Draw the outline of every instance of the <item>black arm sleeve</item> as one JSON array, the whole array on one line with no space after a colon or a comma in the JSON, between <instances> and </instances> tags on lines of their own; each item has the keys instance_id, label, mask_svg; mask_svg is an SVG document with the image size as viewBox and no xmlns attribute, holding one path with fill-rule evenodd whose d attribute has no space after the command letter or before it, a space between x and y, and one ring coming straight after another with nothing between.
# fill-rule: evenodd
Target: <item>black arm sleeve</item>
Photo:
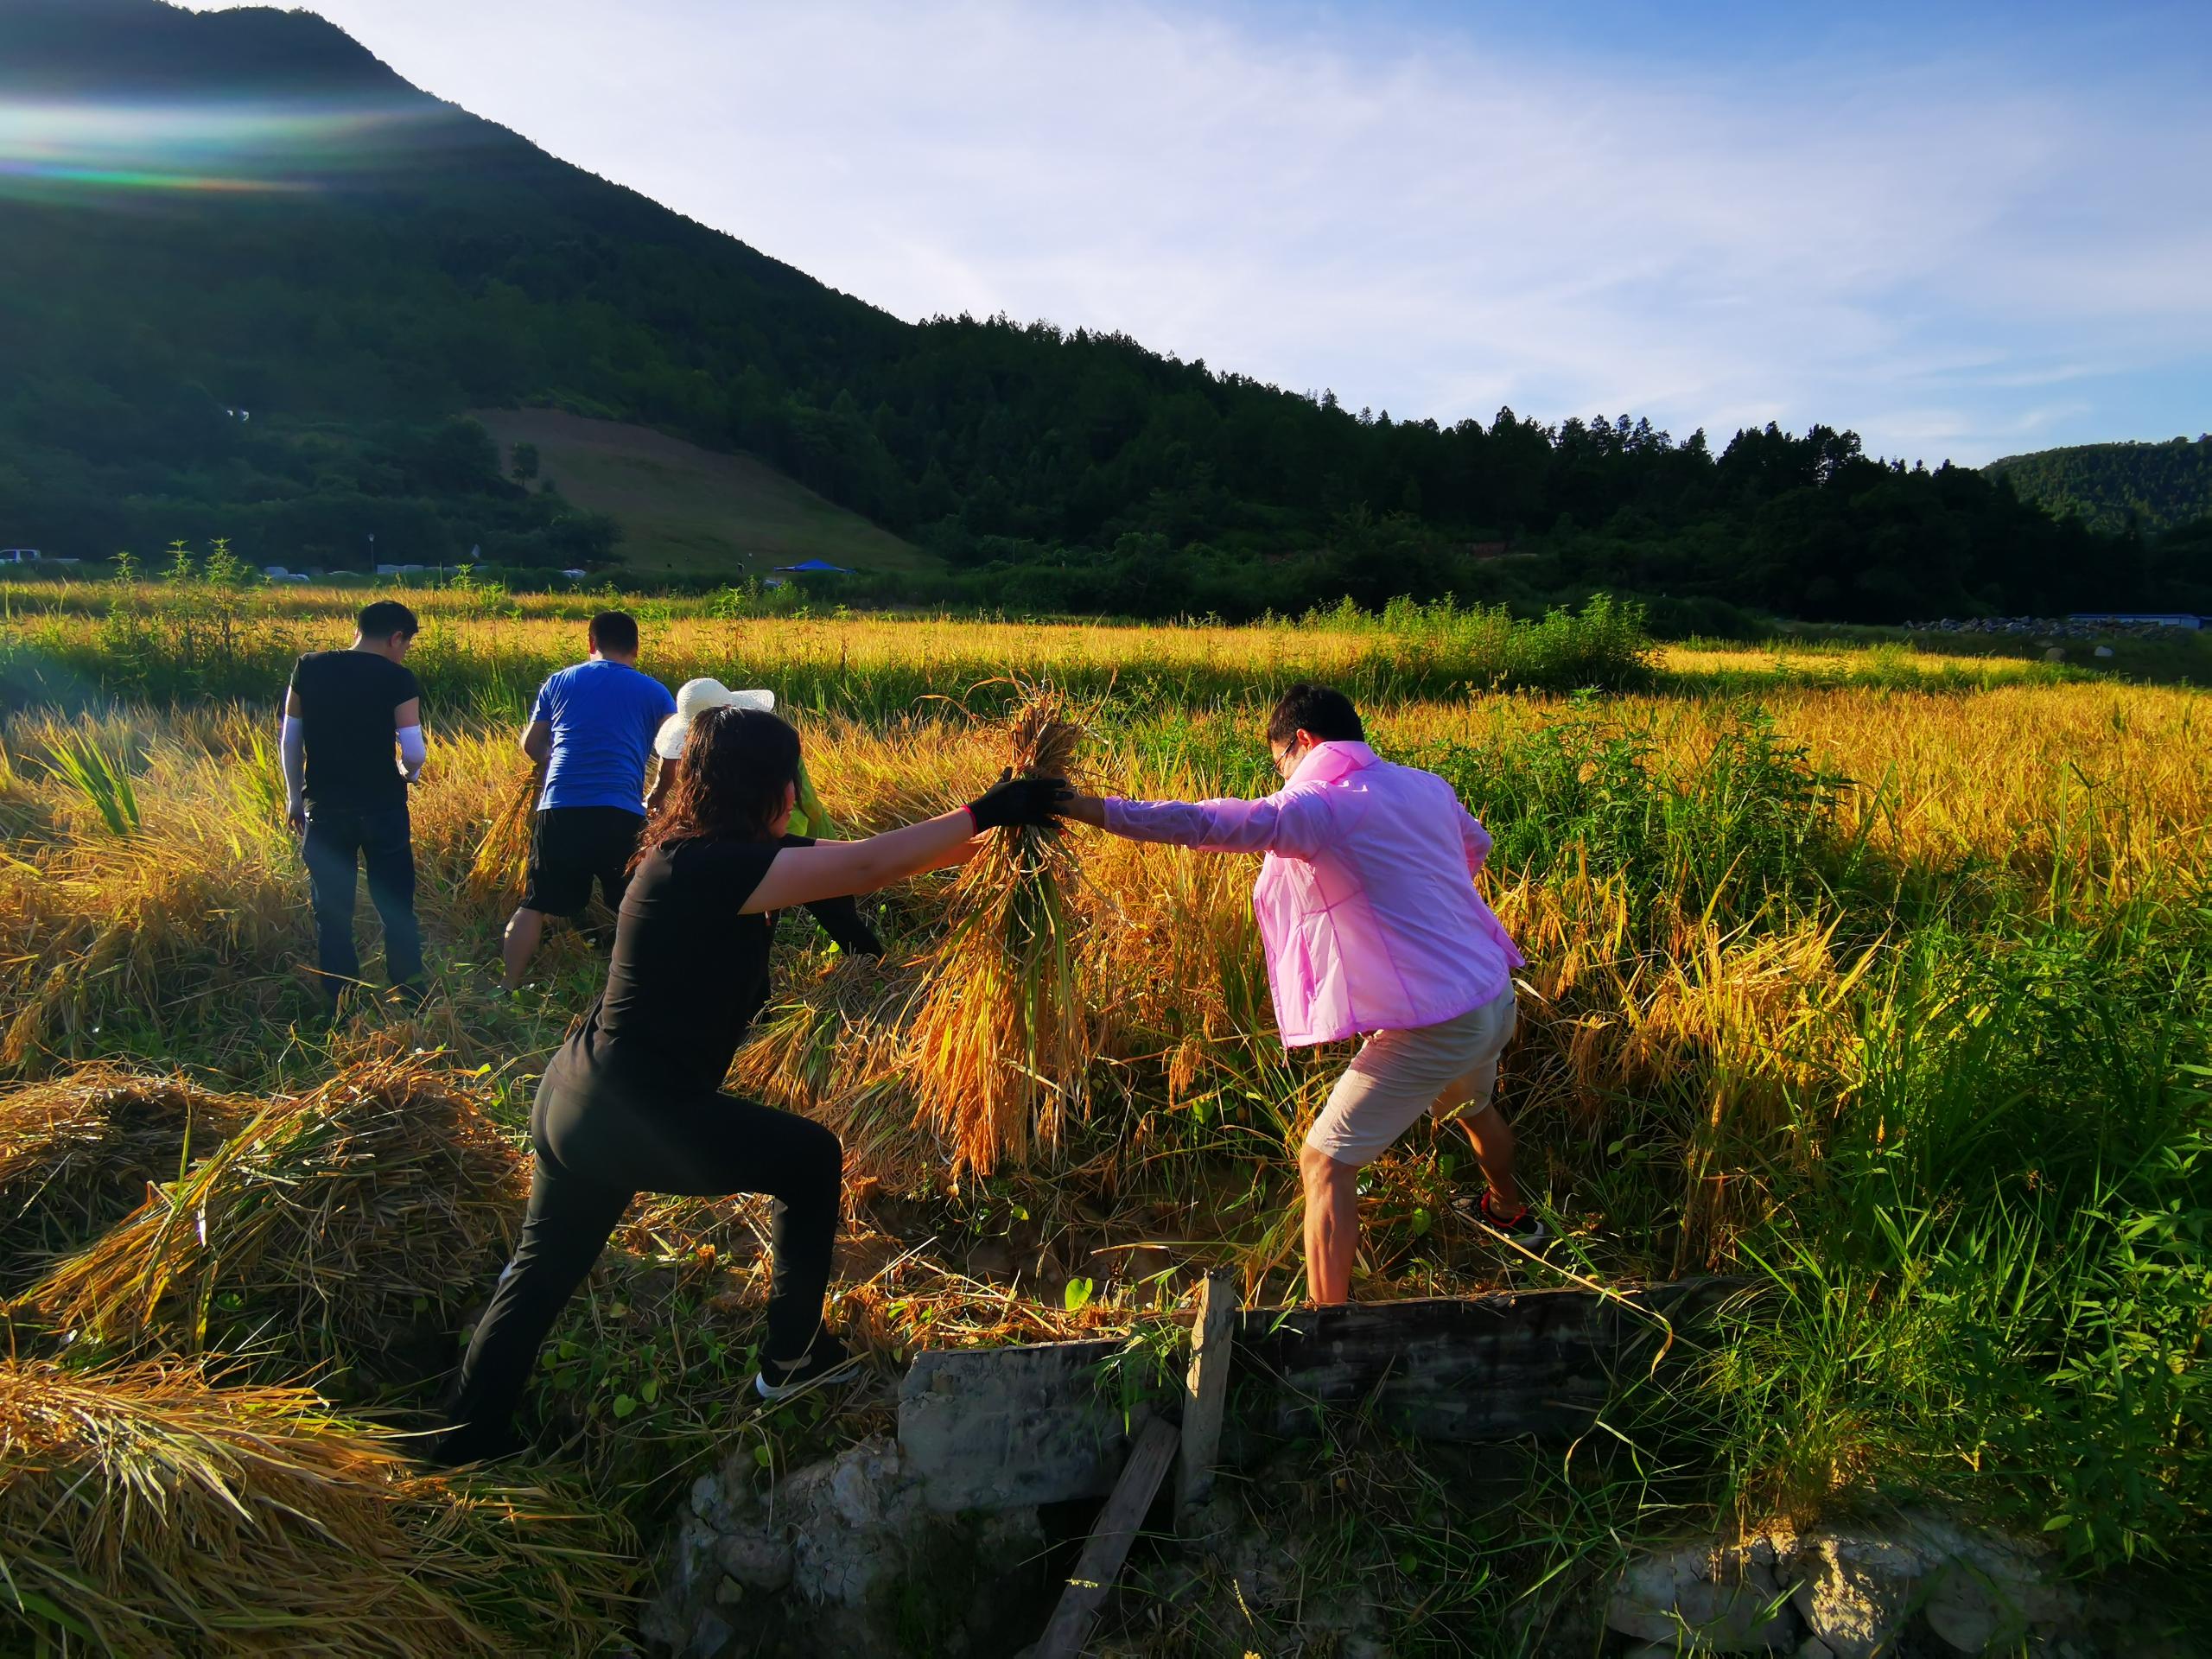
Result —
<instances>
[{"instance_id":1,"label":"black arm sleeve","mask_svg":"<svg viewBox=\"0 0 2212 1659\"><path fill-rule=\"evenodd\" d=\"M880 956L885 951L881 940L858 911L855 899L849 895L815 902L805 906L825 931L843 950L854 955Z\"/></svg>"},{"instance_id":2,"label":"black arm sleeve","mask_svg":"<svg viewBox=\"0 0 2212 1659\"><path fill-rule=\"evenodd\" d=\"M883 943L859 912L855 898L849 895L829 898L810 903L804 906L831 939L847 952L856 955L880 956L884 953ZM790 848L815 845L813 837L786 835L780 843Z\"/></svg>"}]
</instances>

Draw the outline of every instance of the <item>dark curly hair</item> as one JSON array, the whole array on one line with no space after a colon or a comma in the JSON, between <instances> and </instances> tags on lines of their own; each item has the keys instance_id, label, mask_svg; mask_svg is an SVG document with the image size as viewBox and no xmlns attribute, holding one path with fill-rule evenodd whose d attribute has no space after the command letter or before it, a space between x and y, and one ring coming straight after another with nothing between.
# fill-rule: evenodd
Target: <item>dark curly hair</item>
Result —
<instances>
[{"instance_id":1,"label":"dark curly hair","mask_svg":"<svg viewBox=\"0 0 2212 1659\"><path fill-rule=\"evenodd\" d=\"M652 849L672 841L695 838L758 842L771 838L774 823L785 813L798 774L801 746L796 730L776 715L758 709L721 706L703 712L692 721L680 764L681 769L663 804L644 829L630 866L633 870Z\"/></svg>"}]
</instances>

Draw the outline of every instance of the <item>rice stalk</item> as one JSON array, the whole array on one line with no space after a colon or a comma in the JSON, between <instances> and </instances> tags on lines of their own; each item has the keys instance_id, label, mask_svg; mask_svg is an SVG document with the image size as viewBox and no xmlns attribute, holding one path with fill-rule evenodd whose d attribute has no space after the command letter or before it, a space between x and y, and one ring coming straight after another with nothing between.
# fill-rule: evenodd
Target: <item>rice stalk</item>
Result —
<instances>
[{"instance_id":1,"label":"rice stalk","mask_svg":"<svg viewBox=\"0 0 2212 1659\"><path fill-rule=\"evenodd\" d=\"M121 1218L143 1199L147 1184L175 1179L188 1165L207 1157L259 1107L257 1101L200 1090L181 1079L140 1076L100 1064L60 1079L20 1087L0 1097L0 1260L8 1262L3 1283L41 1255L79 1245Z\"/></svg>"},{"instance_id":2,"label":"rice stalk","mask_svg":"<svg viewBox=\"0 0 2212 1659\"><path fill-rule=\"evenodd\" d=\"M154 1191L135 1212L89 1248L60 1263L32 1288L28 1299L54 1323L107 1344L194 1352L274 1339L289 1363L388 1369L407 1344L456 1330L462 1299L480 1291L486 1269L511 1243L524 1193L521 1159L473 1100L420 1061L394 1060L347 1071L305 1096L272 1101L194 1171Z\"/></svg>"},{"instance_id":3,"label":"rice stalk","mask_svg":"<svg viewBox=\"0 0 2212 1659\"><path fill-rule=\"evenodd\" d=\"M12 1651L102 1653L118 1659L320 1652L443 1659L452 1655L601 1652L618 1638L632 1543L620 1521L582 1511L543 1490L475 1487L421 1471L393 1433L341 1421L308 1389L215 1385L200 1366L172 1361L77 1372L42 1361L0 1360L0 1646Z\"/></svg>"},{"instance_id":4,"label":"rice stalk","mask_svg":"<svg viewBox=\"0 0 2212 1659\"><path fill-rule=\"evenodd\" d=\"M987 1177L1004 1160L1025 1161L1034 1142L1056 1152L1062 1143L1069 1105L1085 1101L1094 1036L1077 985L1072 897L1080 874L1064 832L1056 826L999 830L961 870L948 897L946 932L925 959L920 995L909 1027L905 1071L917 1093L914 1122L932 1127L949 1149L955 1179L966 1171ZM1032 688L1009 722L1004 764L1019 777L1069 777L1075 772L1081 729L1071 719L1065 695L1048 686Z\"/></svg>"},{"instance_id":5,"label":"rice stalk","mask_svg":"<svg viewBox=\"0 0 2212 1659\"><path fill-rule=\"evenodd\" d=\"M485 903L519 898L524 890L538 799L543 785L543 769L534 762L517 771L505 787L479 842L464 884L470 899Z\"/></svg>"}]
</instances>

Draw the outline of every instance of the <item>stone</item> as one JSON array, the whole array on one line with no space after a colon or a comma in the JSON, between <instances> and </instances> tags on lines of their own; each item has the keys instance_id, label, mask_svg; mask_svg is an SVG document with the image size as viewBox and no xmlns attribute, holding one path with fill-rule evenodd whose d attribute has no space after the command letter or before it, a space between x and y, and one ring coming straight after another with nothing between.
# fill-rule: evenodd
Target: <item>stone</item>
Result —
<instances>
[{"instance_id":1,"label":"stone","mask_svg":"<svg viewBox=\"0 0 2212 1659\"><path fill-rule=\"evenodd\" d=\"M1101 1368L1119 1351L1119 1343L1101 1341L1034 1345L1007 1350L931 1351L918 1355L901 1387L898 1423L899 1444L909 1467L922 1478L930 1506L943 1513L1033 1507L1041 1503L1107 1495L1128 1452L1128 1426L1118 1401L1103 1396L1096 1381Z\"/></svg>"},{"instance_id":2,"label":"stone","mask_svg":"<svg viewBox=\"0 0 2212 1659\"><path fill-rule=\"evenodd\" d=\"M1841 1659L1876 1659L1890 1651L1918 1604L1928 1573L1941 1561L1917 1543L1865 1530L1820 1528L1802 1538L1792 1564L1799 1580L1792 1600L1808 1629Z\"/></svg>"},{"instance_id":3,"label":"stone","mask_svg":"<svg viewBox=\"0 0 2212 1659\"><path fill-rule=\"evenodd\" d=\"M1835 1651L1816 1636L1808 1636L1796 1650L1793 1659L1836 1659Z\"/></svg>"},{"instance_id":4,"label":"stone","mask_svg":"<svg viewBox=\"0 0 2212 1659\"><path fill-rule=\"evenodd\" d=\"M724 1535L715 1545L715 1560L725 1577L743 1587L769 1592L780 1592L791 1584L794 1571L794 1546L779 1529L748 1529Z\"/></svg>"},{"instance_id":5,"label":"stone","mask_svg":"<svg viewBox=\"0 0 2212 1659\"><path fill-rule=\"evenodd\" d=\"M725 1460L718 1473L702 1475L693 1482L689 1497L690 1512L715 1532L727 1532L744 1523L757 1510L760 1504L752 1487L755 1469L750 1456L735 1454Z\"/></svg>"},{"instance_id":6,"label":"stone","mask_svg":"<svg viewBox=\"0 0 2212 1659\"><path fill-rule=\"evenodd\" d=\"M1758 1560L1750 1548L1722 1546L1704 1539L1636 1558L1624 1567L1615 1582L1607 1605L1606 1624L1615 1631L1661 1645L1669 1651L1693 1645L1712 1653L1784 1650L1795 1645L1800 1634L1774 1567Z\"/></svg>"},{"instance_id":7,"label":"stone","mask_svg":"<svg viewBox=\"0 0 2212 1659\"><path fill-rule=\"evenodd\" d=\"M793 1527L791 1586L810 1602L857 1606L884 1581L900 1576L927 1523L921 1495L895 1444L876 1440L859 1443L827 1462L801 1471L782 1484L776 1505Z\"/></svg>"},{"instance_id":8,"label":"stone","mask_svg":"<svg viewBox=\"0 0 2212 1659\"><path fill-rule=\"evenodd\" d=\"M717 1612L710 1609L701 1614L692 1630L690 1640L683 1650L685 1659L720 1659L735 1636L735 1630Z\"/></svg>"},{"instance_id":9,"label":"stone","mask_svg":"<svg viewBox=\"0 0 2212 1659\"><path fill-rule=\"evenodd\" d=\"M2032 1637L2045 1643L2063 1628L2078 1623L2085 1611L2082 1597L2069 1586L2050 1583L2034 1551L1993 1534L1963 1534L1944 1523L1945 1534L1931 1537L1931 1529L1924 1522L1916 1529L1925 1548L1936 1541L1948 1543L1946 1556L1931 1572L1931 1586L1922 1611L1931 1630L1948 1646L1974 1656L1994 1649L2011 1650Z\"/></svg>"},{"instance_id":10,"label":"stone","mask_svg":"<svg viewBox=\"0 0 2212 1659\"><path fill-rule=\"evenodd\" d=\"M887 1659L922 1652L948 1659L1007 1647L1006 1584L1034 1571L1047 1546L1034 1508L952 1517L934 1513L925 1501L920 1478L895 1443L875 1438L793 1472L765 1496L754 1490L749 1459L734 1455L715 1484L696 1483L666 1552L658 1592L644 1611L639 1628L655 1652L705 1658L741 1629L745 1643L774 1650L872 1655Z\"/></svg>"}]
</instances>

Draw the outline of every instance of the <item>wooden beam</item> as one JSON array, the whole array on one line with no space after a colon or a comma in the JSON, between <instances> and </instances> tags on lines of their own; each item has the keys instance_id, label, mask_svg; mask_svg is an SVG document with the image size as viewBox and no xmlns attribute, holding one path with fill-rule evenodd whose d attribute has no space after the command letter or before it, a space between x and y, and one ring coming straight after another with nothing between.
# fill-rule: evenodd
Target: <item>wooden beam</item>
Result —
<instances>
[{"instance_id":1,"label":"wooden beam","mask_svg":"<svg viewBox=\"0 0 2212 1659\"><path fill-rule=\"evenodd\" d=\"M1179 1516L1211 1497L1225 1409L1239 1300L1235 1274L1219 1269L1208 1272L1201 1289L1192 1336L1192 1356L1185 1382L1177 1502Z\"/></svg>"},{"instance_id":2,"label":"wooden beam","mask_svg":"<svg viewBox=\"0 0 2212 1659\"><path fill-rule=\"evenodd\" d=\"M1156 1417L1139 1434L1128 1462L1098 1517L1052 1619L1035 1650L1035 1659L1077 1659L1089 1639L1099 1611L1119 1574L1135 1535L1163 1480L1178 1447L1179 1433L1173 1426Z\"/></svg>"}]
</instances>

